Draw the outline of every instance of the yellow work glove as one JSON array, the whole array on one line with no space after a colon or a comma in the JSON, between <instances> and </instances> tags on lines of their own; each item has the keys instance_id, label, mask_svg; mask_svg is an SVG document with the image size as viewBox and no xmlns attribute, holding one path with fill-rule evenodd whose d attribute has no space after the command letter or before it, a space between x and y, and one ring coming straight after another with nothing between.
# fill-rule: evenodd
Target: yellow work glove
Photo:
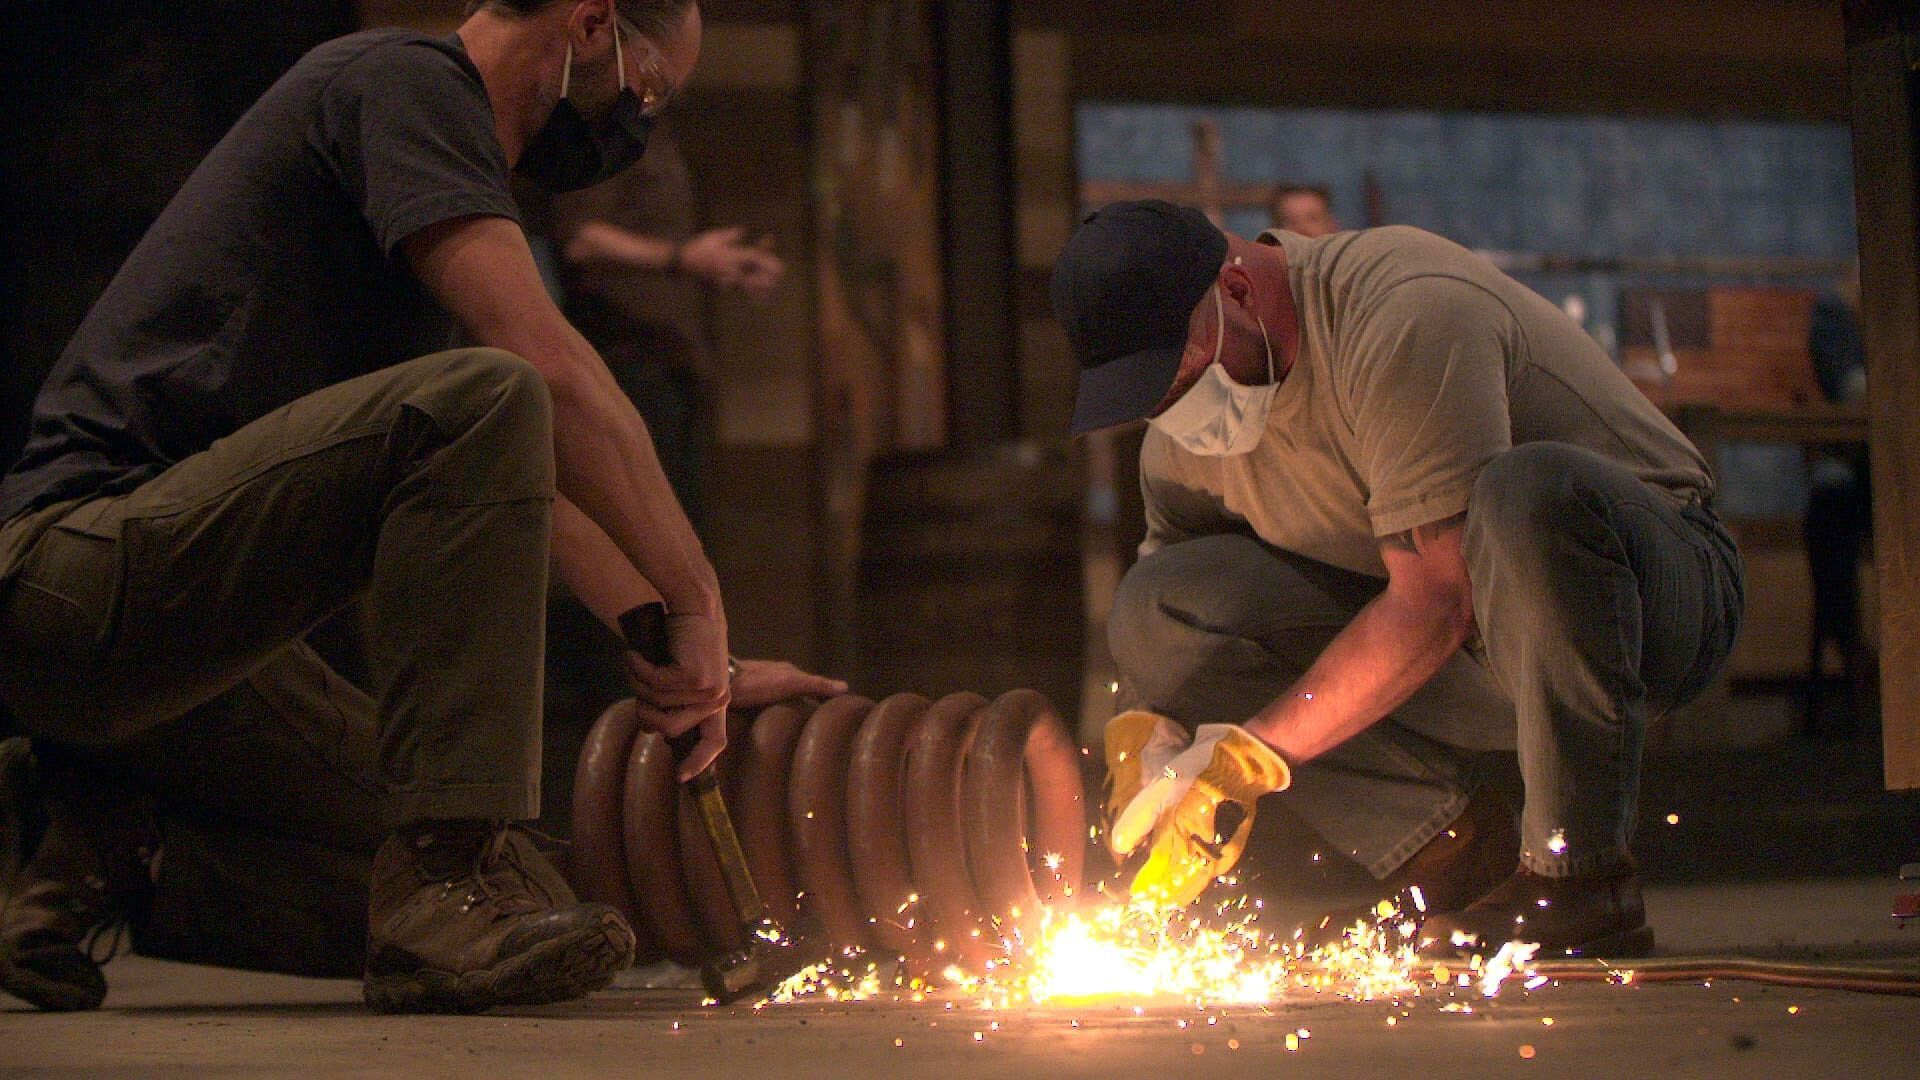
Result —
<instances>
[{"instance_id":1,"label":"yellow work glove","mask_svg":"<svg viewBox=\"0 0 1920 1080\"><path fill-rule=\"evenodd\" d=\"M1104 735L1104 745L1107 774L1107 797L1103 821L1111 840L1114 826L1123 811L1140 793L1147 782L1163 773L1166 767L1190 743L1189 733L1175 722L1157 713L1131 709L1108 720ZM1116 849L1116 854L1126 854Z\"/></svg>"},{"instance_id":2,"label":"yellow work glove","mask_svg":"<svg viewBox=\"0 0 1920 1080\"><path fill-rule=\"evenodd\" d=\"M1111 831L1111 841L1117 853L1131 852L1151 831L1153 842L1146 862L1134 877L1132 899L1162 907L1182 907L1197 899L1210 881L1232 869L1244 850L1260 796L1287 788L1291 778L1287 764L1270 746L1235 724L1200 725L1190 746L1172 758L1118 814ZM1228 800L1242 805L1245 816L1231 838L1223 840L1214 829L1218 806Z\"/></svg>"}]
</instances>

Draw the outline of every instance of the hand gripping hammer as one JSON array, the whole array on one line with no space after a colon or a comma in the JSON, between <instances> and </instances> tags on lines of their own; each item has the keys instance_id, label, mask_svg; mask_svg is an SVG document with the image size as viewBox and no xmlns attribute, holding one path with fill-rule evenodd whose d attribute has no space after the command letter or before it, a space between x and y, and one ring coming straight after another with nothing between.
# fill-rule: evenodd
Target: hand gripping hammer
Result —
<instances>
[{"instance_id":1,"label":"hand gripping hammer","mask_svg":"<svg viewBox=\"0 0 1920 1080\"><path fill-rule=\"evenodd\" d=\"M687 781L721 871L746 945L730 953L708 959L700 968L706 992L723 1005L754 995L765 993L812 962L806 950L800 947L770 915L754 883L722 792L716 765L711 764ZM664 605L650 601L623 614L619 620L627 645L652 665L665 666L672 662ZM677 763L684 760L701 741L698 728L667 740Z\"/></svg>"}]
</instances>

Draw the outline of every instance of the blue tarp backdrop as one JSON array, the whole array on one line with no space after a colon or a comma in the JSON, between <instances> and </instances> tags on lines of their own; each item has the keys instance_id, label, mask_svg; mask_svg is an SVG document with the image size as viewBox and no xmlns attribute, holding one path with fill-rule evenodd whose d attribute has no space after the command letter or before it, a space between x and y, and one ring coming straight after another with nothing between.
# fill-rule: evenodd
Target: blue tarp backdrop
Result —
<instances>
[{"instance_id":1,"label":"blue tarp backdrop","mask_svg":"<svg viewBox=\"0 0 1920 1080\"><path fill-rule=\"evenodd\" d=\"M1856 250L1850 137L1846 125L1698 119L1340 110L1209 109L1141 104L1085 103L1076 115L1077 165L1081 180L1192 181L1193 123L1211 117L1222 135L1221 180L1231 183L1299 183L1323 185L1333 193L1335 215L1350 228L1364 223L1364 179L1370 174L1382 197L1384 221L1425 227L1472 248L1593 259L1687 256L1851 260ZM1806 475L1799 448L1729 445L1723 449L1723 509L1740 516L1797 516L1805 509ZM1620 289L1634 285L1699 285L1747 280L1810 287L1830 287L1830 278L1654 276L1596 272L1515 275L1557 303L1577 294L1586 305L1588 330L1610 347L1616 341ZM1268 225L1265 211L1238 209L1227 212L1228 229L1249 236Z\"/></svg>"}]
</instances>

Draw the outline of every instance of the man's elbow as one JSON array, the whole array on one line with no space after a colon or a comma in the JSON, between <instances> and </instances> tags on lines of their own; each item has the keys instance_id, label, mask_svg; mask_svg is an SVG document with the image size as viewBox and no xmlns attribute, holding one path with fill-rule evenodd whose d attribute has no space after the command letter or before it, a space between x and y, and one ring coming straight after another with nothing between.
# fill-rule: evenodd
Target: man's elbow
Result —
<instances>
[{"instance_id":1,"label":"man's elbow","mask_svg":"<svg viewBox=\"0 0 1920 1080\"><path fill-rule=\"evenodd\" d=\"M1426 627L1425 635L1445 646L1448 651L1459 647L1471 637L1475 629L1471 587L1466 582L1425 582L1416 587L1389 585L1388 593L1397 593L1408 618Z\"/></svg>"},{"instance_id":2,"label":"man's elbow","mask_svg":"<svg viewBox=\"0 0 1920 1080\"><path fill-rule=\"evenodd\" d=\"M1456 602L1448 608L1453 615L1449 624L1456 648L1466 643L1478 631L1473 606L1471 589L1462 587Z\"/></svg>"},{"instance_id":3,"label":"man's elbow","mask_svg":"<svg viewBox=\"0 0 1920 1080\"><path fill-rule=\"evenodd\" d=\"M1453 648L1457 648L1468 640L1476 630L1471 587L1467 582L1462 581L1444 586L1434 600L1437 617Z\"/></svg>"},{"instance_id":4,"label":"man's elbow","mask_svg":"<svg viewBox=\"0 0 1920 1080\"><path fill-rule=\"evenodd\" d=\"M531 361L547 388L552 404L556 431L573 430L606 430L618 419L612 398L603 382L579 364L563 360Z\"/></svg>"},{"instance_id":5,"label":"man's elbow","mask_svg":"<svg viewBox=\"0 0 1920 1080\"><path fill-rule=\"evenodd\" d=\"M538 374L558 409L578 402L590 392L592 379L579 362L563 348L535 346L515 350Z\"/></svg>"}]
</instances>

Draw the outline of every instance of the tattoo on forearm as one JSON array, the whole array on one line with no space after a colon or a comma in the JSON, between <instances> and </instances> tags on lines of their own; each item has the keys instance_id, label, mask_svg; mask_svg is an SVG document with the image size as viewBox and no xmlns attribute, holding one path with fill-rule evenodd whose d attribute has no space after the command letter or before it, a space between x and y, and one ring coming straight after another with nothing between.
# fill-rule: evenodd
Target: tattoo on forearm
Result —
<instances>
[{"instance_id":1,"label":"tattoo on forearm","mask_svg":"<svg viewBox=\"0 0 1920 1080\"><path fill-rule=\"evenodd\" d=\"M1411 553L1417 553L1443 533L1462 524L1466 515L1464 511L1453 516L1383 537L1380 542L1384 546Z\"/></svg>"}]
</instances>

